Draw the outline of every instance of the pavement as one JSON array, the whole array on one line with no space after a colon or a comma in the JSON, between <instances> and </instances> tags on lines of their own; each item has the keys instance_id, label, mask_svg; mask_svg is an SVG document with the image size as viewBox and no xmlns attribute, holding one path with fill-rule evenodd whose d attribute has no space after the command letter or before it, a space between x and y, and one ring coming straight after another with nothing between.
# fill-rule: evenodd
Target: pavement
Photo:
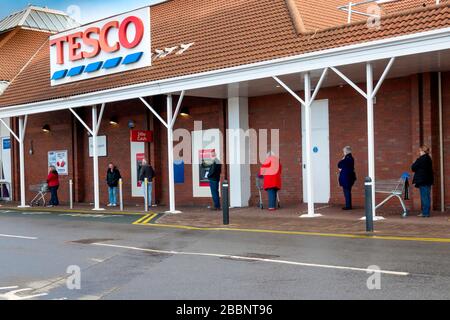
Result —
<instances>
[{"instance_id":1,"label":"pavement","mask_svg":"<svg viewBox=\"0 0 450 320\"><path fill-rule=\"evenodd\" d=\"M146 221L154 215L130 214L82 214L62 212L0 210L0 299L15 300L44 300L152 299L160 300L169 299L229 299L233 300L302 299L450 299L450 268L449 243L436 241L403 241L391 238L343 237L321 234L297 234L235 230L188 229L163 226L161 221L175 217L158 216L158 228L138 221Z\"/></svg>"},{"instance_id":2,"label":"pavement","mask_svg":"<svg viewBox=\"0 0 450 320\"><path fill-rule=\"evenodd\" d=\"M160 226L190 229L229 229L252 231L273 231L289 233L319 233L360 236L379 237L402 237L426 240L431 239L450 239L450 212L433 212L431 218L421 218L417 217L418 212L411 212L409 217L401 218L401 210L397 207L385 207L376 213L386 219L374 221L375 232L367 234L365 222L361 219L365 214L363 208L357 208L352 211L342 211L340 207L328 205L316 205L316 212L323 215L318 218L300 218L301 215L307 212L306 206L288 206L274 212L253 207L247 208L238 208L230 209L230 224L224 227L222 211L210 211L206 208L194 207L184 207L176 208L183 212L179 214L166 214L167 207L153 207L151 212L144 212L142 206L127 206L122 213L118 207L112 208L107 206L105 211L92 211L92 207L88 204L77 204L76 208L72 210L64 206L53 208L29 208L25 211L34 212L45 211L58 213L62 212L66 213L96 215L122 215L142 217L136 224L146 225L156 227ZM1 209L13 211L19 210L16 203L2 204Z\"/></svg>"}]
</instances>

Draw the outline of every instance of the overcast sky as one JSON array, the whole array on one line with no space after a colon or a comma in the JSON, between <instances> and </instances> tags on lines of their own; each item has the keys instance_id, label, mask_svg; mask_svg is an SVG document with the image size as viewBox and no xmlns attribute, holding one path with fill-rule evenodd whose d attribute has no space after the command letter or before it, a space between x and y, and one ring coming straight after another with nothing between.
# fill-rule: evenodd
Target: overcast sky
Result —
<instances>
[{"instance_id":1,"label":"overcast sky","mask_svg":"<svg viewBox=\"0 0 450 320\"><path fill-rule=\"evenodd\" d=\"M42 6L67 12L82 23L85 23L97 20L147 5L164 1L165 0L83 0L4 0L0 0L0 19L1 19L13 12L18 11L24 8L30 3L37 6Z\"/></svg>"}]
</instances>

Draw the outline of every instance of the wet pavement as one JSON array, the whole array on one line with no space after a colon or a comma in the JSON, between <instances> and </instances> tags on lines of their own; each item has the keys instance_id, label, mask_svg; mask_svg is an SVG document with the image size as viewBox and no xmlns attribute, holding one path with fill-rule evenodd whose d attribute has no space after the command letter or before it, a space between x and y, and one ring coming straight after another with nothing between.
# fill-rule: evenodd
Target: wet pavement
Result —
<instances>
[{"instance_id":1,"label":"wet pavement","mask_svg":"<svg viewBox=\"0 0 450 320\"><path fill-rule=\"evenodd\" d=\"M116 215L69 215L63 213L0 212L0 299L266 299L450 299L450 243L357 238L346 238L323 236L226 231L180 229L133 224L144 216Z\"/></svg>"}]
</instances>

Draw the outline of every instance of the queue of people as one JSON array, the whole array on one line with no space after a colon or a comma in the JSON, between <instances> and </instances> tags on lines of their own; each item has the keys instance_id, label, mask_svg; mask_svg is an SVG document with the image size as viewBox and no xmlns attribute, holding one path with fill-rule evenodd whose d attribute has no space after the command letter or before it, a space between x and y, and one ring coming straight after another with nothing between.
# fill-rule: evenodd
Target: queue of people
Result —
<instances>
[{"instance_id":1,"label":"queue of people","mask_svg":"<svg viewBox=\"0 0 450 320\"><path fill-rule=\"evenodd\" d=\"M421 206L421 213L418 217L430 218L431 206L431 189L434 182L433 166L429 147L422 145L419 149L419 156L416 161L412 164L411 169L414 172L413 185L420 190ZM269 205L268 206L269 211L275 211L277 208L277 195L282 187L282 166L279 158L273 153L269 153L265 161L262 164L258 176L264 180L263 185L263 189L267 192ZM352 189L357 179L355 169L355 160L352 154L352 149L349 145L343 148L343 158L339 161L337 166L339 171L339 184L342 188L345 201L345 206L341 209L346 210L352 210ZM209 165L209 170L207 176L209 182L213 204L211 209L215 211L221 210L219 190L222 166L215 153L212 156L213 160ZM143 159L142 164L138 173L138 180L142 187L143 192L147 197L148 208L152 207L152 200L153 182L156 175L153 168L147 159ZM117 207L117 192L119 181L122 178L119 170L113 163L109 163L106 175L106 181L108 188L109 207ZM47 182L51 197L48 207L59 206L58 189L60 184L58 172L54 166L49 166L48 171ZM144 189L146 184L147 190ZM147 184L144 183L147 179Z\"/></svg>"}]
</instances>

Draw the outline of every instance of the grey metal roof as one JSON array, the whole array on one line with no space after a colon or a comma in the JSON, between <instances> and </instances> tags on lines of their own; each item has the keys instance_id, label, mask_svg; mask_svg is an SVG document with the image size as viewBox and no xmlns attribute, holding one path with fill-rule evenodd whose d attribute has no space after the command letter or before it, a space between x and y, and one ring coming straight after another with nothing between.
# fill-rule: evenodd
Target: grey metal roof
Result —
<instances>
[{"instance_id":1,"label":"grey metal roof","mask_svg":"<svg viewBox=\"0 0 450 320\"><path fill-rule=\"evenodd\" d=\"M35 6L28 6L28 7L18 12L16 12L0 20L0 33L18 27L22 27L51 32L59 32L79 26L80 24L65 13L64 12Z\"/></svg>"}]
</instances>

